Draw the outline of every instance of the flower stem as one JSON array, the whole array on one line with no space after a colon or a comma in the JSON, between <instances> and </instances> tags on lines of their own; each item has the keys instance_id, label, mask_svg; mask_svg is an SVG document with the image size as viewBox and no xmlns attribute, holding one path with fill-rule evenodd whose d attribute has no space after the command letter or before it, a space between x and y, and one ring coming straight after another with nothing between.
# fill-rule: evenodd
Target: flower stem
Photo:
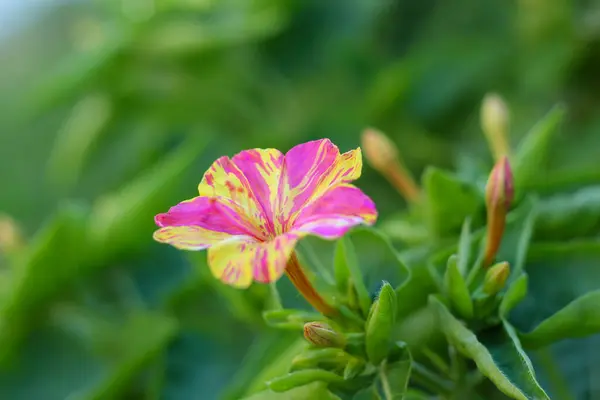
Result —
<instances>
[{"instance_id":1,"label":"flower stem","mask_svg":"<svg viewBox=\"0 0 600 400\"><path fill-rule=\"evenodd\" d=\"M288 262L286 269L286 273L290 280L310 305L325 316L332 316L338 313L337 311L325 301L312 285L300 264L296 254L293 253Z\"/></svg>"},{"instance_id":2,"label":"flower stem","mask_svg":"<svg viewBox=\"0 0 600 400\"><path fill-rule=\"evenodd\" d=\"M385 175L392 184L406 200L412 203L417 203L420 196L420 190L419 188L411 176L401 164L396 162L387 167L385 171Z\"/></svg>"}]
</instances>

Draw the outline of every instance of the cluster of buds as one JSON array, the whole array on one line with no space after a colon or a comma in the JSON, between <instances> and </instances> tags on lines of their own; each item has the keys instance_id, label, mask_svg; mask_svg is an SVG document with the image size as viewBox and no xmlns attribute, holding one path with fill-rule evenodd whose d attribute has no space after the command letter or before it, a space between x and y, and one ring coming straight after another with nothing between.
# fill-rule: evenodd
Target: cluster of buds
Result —
<instances>
[{"instance_id":1,"label":"cluster of buds","mask_svg":"<svg viewBox=\"0 0 600 400\"><path fill-rule=\"evenodd\" d=\"M384 133L372 128L368 128L363 131L361 139L361 146L365 153L365 157L371 166L383 175L398 191L408 202L414 203L420 198L420 189L411 175L404 165L399 152L395 145Z\"/></svg>"}]
</instances>

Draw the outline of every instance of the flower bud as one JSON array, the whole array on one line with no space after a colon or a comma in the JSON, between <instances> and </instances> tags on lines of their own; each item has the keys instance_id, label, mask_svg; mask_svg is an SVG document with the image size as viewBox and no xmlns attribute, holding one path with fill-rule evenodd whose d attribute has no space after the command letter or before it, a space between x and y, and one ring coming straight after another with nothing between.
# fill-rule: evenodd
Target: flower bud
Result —
<instances>
[{"instance_id":1,"label":"flower bud","mask_svg":"<svg viewBox=\"0 0 600 400\"><path fill-rule=\"evenodd\" d=\"M388 354L391 346L392 335L395 321L397 307L396 303L397 299L395 291L389 283L385 282L382 287L377 298L374 302L371 308L366 322L365 333L365 347L368 358L375 365L379 365Z\"/></svg>"},{"instance_id":2,"label":"flower bud","mask_svg":"<svg viewBox=\"0 0 600 400\"><path fill-rule=\"evenodd\" d=\"M401 195L409 201L414 202L419 198L420 192L419 188L401 160L400 154L395 144L382 132L372 128L368 128L363 131L361 138L362 148L365 154L365 157L371 166L378 171L398 190Z\"/></svg>"},{"instance_id":3,"label":"flower bud","mask_svg":"<svg viewBox=\"0 0 600 400\"><path fill-rule=\"evenodd\" d=\"M344 348L346 344L345 336L337 332L329 325L323 322L309 322L304 325L304 335L305 339L315 346L322 347L335 347Z\"/></svg>"},{"instance_id":4,"label":"flower bud","mask_svg":"<svg viewBox=\"0 0 600 400\"><path fill-rule=\"evenodd\" d=\"M395 163L398 158L398 150L394 143L383 133L373 128L368 128L363 131L362 138L362 148L369 163L376 169L383 172L390 164Z\"/></svg>"},{"instance_id":5,"label":"flower bud","mask_svg":"<svg viewBox=\"0 0 600 400\"><path fill-rule=\"evenodd\" d=\"M509 123L509 112L505 103L499 95L494 93L488 93L483 100L481 110L481 127L488 142L488 144L494 156L495 160L499 160L503 156L509 153L508 137Z\"/></svg>"},{"instance_id":6,"label":"flower bud","mask_svg":"<svg viewBox=\"0 0 600 400\"><path fill-rule=\"evenodd\" d=\"M502 262L496 264L489 269L486 274L484 279L483 286L483 292L488 295L495 295L503 289L506 282L510 274L510 267L508 262Z\"/></svg>"},{"instance_id":7,"label":"flower bud","mask_svg":"<svg viewBox=\"0 0 600 400\"><path fill-rule=\"evenodd\" d=\"M487 239L484 260L485 267L490 265L499 249L506 222L506 215L509 209L514 196L513 179L511 168L507 157L503 155L492 170L487 182L486 189L487 225Z\"/></svg>"}]
</instances>

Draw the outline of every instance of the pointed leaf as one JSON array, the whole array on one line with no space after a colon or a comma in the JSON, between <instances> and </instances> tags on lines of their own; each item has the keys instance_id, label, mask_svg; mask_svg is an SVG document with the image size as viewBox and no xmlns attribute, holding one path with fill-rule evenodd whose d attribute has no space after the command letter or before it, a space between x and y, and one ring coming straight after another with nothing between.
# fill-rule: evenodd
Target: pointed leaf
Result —
<instances>
[{"instance_id":1,"label":"pointed leaf","mask_svg":"<svg viewBox=\"0 0 600 400\"><path fill-rule=\"evenodd\" d=\"M381 367L380 375L380 379L383 393L386 393L385 400L400 400L404 399L407 390L411 372L412 362L412 358L408 349L409 348L404 345L399 348L393 358L391 355L389 360L385 360Z\"/></svg>"},{"instance_id":2,"label":"pointed leaf","mask_svg":"<svg viewBox=\"0 0 600 400\"><path fill-rule=\"evenodd\" d=\"M471 255L471 218L469 217L464 220L459 241L458 252L458 262L457 266L459 271L462 276L467 276L468 269Z\"/></svg>"},{"instance_id":3,"label":"pointed leaf","mask_svg":"<svg viewBox=\"0 0 600 400\"><path fill-rule=\"evenodd\" d=\"M358 263L358 259L353 245L350 239L346 237L344 237L337 242L335 254L335 264L337 269L342 267L337 267L338 264L344 264L349 272L352 284L357 295L360 307L364 315L368 314L371 303L371 299L368 291L365 285L361 270Z\"/></svg>"},{"instance_id":4,"label":"pointed leaf","mask_svg":"<svg viewBox=\"0 0 600 400\"><path fill-rule=\"evenodd\" d=\"M483 204L483 200L477 189L466 182L462 182L455 176L450 173L431 167L425 171L423 178L423 187L426 194L427 194L426 213L430 228L432 234L438 237L445 237L457 234L465 218L478 214Z\"/></svg>"},{"instance_id":5,"label":"pointed leaf","mask_svg":"<svg viewBox=\"0 0 600 400\"><path fill-rule=\"evenodd\" d=\"M578 298L559 311L536 326L531 332L520 334L520 337L525 347L533 349L544 347L557 341L570 338L579 338L598 333L600 332L600 289L586 294Z\"/></svg>"},{"instance_id":6,"label":"pointed leaf","mask_svg":"<svg viewBox=\"0 0 600 400\"><path fill-rule=\"evenodd\" d=\"M513 308L525 298L527 294L528 282L528 278L527 274L523 273L520 277L515 280L508 288L502 299L500 306L499 312L501 317L506 317L510 312Z\"/></svg>"},{"instance_id":7,"label":"pointed leaf","mask_svg":"<svg viewBox=\"0 0 600 400\"><path fill-rule=\"evenodd\" d=\"M444 286L445 294L449 299L453 308L463 317L468 319L473 317L473 303L466 283L457 266L457 258L454 254L448 260L446 271L444 277Z\"/></svg>"},{"instance_id":8,"label":"pointed leaf","mask_svg":"<svg viewBox=\"0 0 600 400\"><path fill-rule=\"evenodd\" d=\"M530 186L536 181L538 171L545 168L545 160L550 149L553 136L557 130L558 126L562 121L565 115L566 111L564 107L559 105L550 110L526 135L519 144L514 158L512 161L515 180L515 187L519 192Z\"/></svg>"},{"instance_id":9,"label":"pointed leaf","mask_svg":"<svg viewBox=\"0 0 600 400\"><path fill-rule=\"evenodd\" d=\"M437 313L440 325L444 331L450 343L454 345L462 354L474 360L480 372L491 380L503 393L517 400L544 399L550 399L537 382L528 357L523 351L513 328L507 323L491 328L476 335L466 327L449 312L445 305L432 295L429 302Z\"/></svg>"}]
</instances>

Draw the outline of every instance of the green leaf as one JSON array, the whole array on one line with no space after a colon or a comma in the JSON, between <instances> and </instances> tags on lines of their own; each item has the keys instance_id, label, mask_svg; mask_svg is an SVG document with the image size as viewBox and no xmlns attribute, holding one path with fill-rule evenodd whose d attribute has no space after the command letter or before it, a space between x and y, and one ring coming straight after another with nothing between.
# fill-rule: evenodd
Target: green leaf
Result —
<instances>
[{"instance_id":1,"label":"green leaf","mask_svg":"<svg viewBox=\"0 0 600 400\"><path fill-rule=\"evenodd\" d=\"M339 398L328 391L326 384L319 382L309 384L291 389L282 393L276 392L269 390L257 393L249 397L246 397L242 400L309 400L313 399L334 400L339 400Z\"/></svg>"},{"instance_id":2,"label":"green leaf","mask_svg":"<svg viewBox=\"0 0 600 400\"><path fill-rule=\"evenodd\" d=\"M531 349L541 348L560 340L572 338L579 338L591 335L600 332L600 290L585 294L568 304L568 305L539 324L530 332L519 334L524 346Z\"/></svg>"},{"instance_id":3,"label":"green leaf","mask_svg":"<svg viewBox=\"0 0 600 400\"><path fill-rule=\"evenodd\" d=\"M365 341L366 351L370 361L377 366L388 354L390 348L392 332L395 324L397 298L394 290L389 283L385 282L371 308L366 324L365 333L366 331Z\"/></svg>"},{"instance_id":4,"label":"green leaf","mask_svg":"<svg viewBox=\"0 0 600 400\"><path fill-rule=\"evenodd\" d=\"M344 264L349 272L352 285L358 297L360 308L364 315L368 314L371 303L371 299L368 291L365 285L362 273L358 263L358 259L352 242L348 237L342 237L337 243L334 259L334 265L336 265L336 269L343 268L338 264Z\"/></svg>"},{"instance_id":5,"label":"green leaf","mask_svg":"<svg viewBox=\"0 0 600 400\"><path fill-rule=\"evenodd\" d=\"M550 399L536 380L535 375L528 357L523 351L513 328L506 321L498 326L490 328L476 335L455 318L448 310L435 296L430 296L430 305L436 310L439 320L440 327L444 330L448 340L462 354L474 360L480 372L491 380L503 393L517 400Z\"/></svg>"},{"instance_id":6,"label":"green leaf","mask_svg":"<svg viewBox=\"0 0 600 400\"><path fill-rule=\"evenodd\" d=\"M467 285L457 266L457 256L453 255L448 260L446 271L444 277L444 290L446 295L449 299L452 306L461 316L468 319L473 317L473 302Z\"/></svg>"},{"instance_id":7,"label":"green leaf","mask_svg":"<svg viewBox=\"0 0 600 400\"><path fill-rule=\"evenodd\" d=\"M507 261L511 269L510 282L520 276L524 268L533 234L534 227L537 220L537 208L538 202L536 198L532 197L527 197L523 201L515 210L508 215L506 228L496 260L501 261Z\"/></svg>"},{"instance_id":8,"label":"green leaf","mask_svg":"<svg viewBox=\"0 0 600 400\"><path fill-rule=\"evenodd\" d=\"M263 317L268 326L284 329L287 329L301 331L303 328L305 323L317 321L324 319L321 315L317 313L300 310L284 309L279 310L268 310L263 312Z\"/></svg>"},{"instance_id":9,"label":"green leaf","mask_svg":"<svg viewBox=\"0 0 600 400\"><path fill-rule=\"evenodd\" d=\"M87 400L115 399L123 388L151 361L162 351L178 331L176 321L160 314L136 313L129 316L127 321L117 329L113 327L112 332L98 332L97 335L103 335L96 340L103 342L102 353L114 355L110 362L112 367L110 374L93 388L86 392L83 398Z\"/></svg>"},{"instance_id":10,"label":"green leaf","mask_svg":"<svg viewBox=\"0 0 600 400\"><path fill-rule=\"evenodd\" d=\"M308 369L304 370L292 372L280 377L275 378L266 383L270 389L275 392L285 392L291 389L309 384L314 382L337 383L343 383L344 379L340 376L332 372L320 369Z\"/></svg>"},{"instance_id":11,"label":"green leaf","mask_svg":"<svg viewBox=\"0 0 600 400\"><path fill-rule=\"evenodd\" d=\"M515 155L512 161L513 173L515 181L515 187L518 192L522 192L525 189L534 185L537 178L537 172L545 168L545 162L550 149L554 134L566 113L565 106L559 105L549 111L526 135L519 144Z\"/></svg>"},{"instance_id":12,"label":"green leaf","mask_svg":"<svg viewBox=\"0 0 600 400\"><path fill-rule=\"evenodd\" d=\"M314 349L310 348L296 356L292 361L292 366L293 370L309 368L314 368L328 366L342 366L346 364L351 356L341 349L335 348L322 348Z\"/></svg>"},{"instance_id":13,"label":"green leaf","mask_svg":"<svg viewBox=\"0 0 600 400\"><path fill-rule=\"evenodd\" d=\"M513 281L508 288L501 301L499 311L501 318L507 317L511 310L515 307L525 298L527 294L528 284L528 278L527 274L523 273L520 277Z\"/></svg>"},{"instance_id":14,"label":"green leaf","mask_svg":"<svg viewBox=\"0 0 600 400\"><path fill-rule=\"evenodd\" d=\"M445 237L457 234L461 226L466 218L478 214L483 204L482 198L476 188L465 182L460 181L457 177L452 174L430 166L425 172L422 180L424 192L427 194L426 203L426 213L430 228L432 234L437 237Z\"/></svg>"},{"instance_id":15,"label":"green leaf","mask_svg":"<svg viewBox=\"0 0 600 400\"><path fill-rule=\"evenodd\" d=\"M544 199L539 203L539 216L536 223L535 236L537 240L551 240L570 239L574 237L593 236L600 230L600 186L596 185L579 189L571 193L563 193Z\"/></svg>"},{"instance_id":16,"label":"green leaf","mask_svg":"<svg viewBox=\"0 0 600 400\"><path fill-rule=\"evenodd\" d=\"M279 376L288 371L292 361L295 357L307 348L307 342L302 338L294 342L284 351L261 370L256 373L253 381L248 387L246 394L252 394L267 389L267 385L266 382Z\"/></svg>"},{"instance_id":17,"label":"green leaf","mask_svg":"<svg viewBox=\"0 0 600 400\"><path fill-rule=\"evenodd\" d=\"M89 232L95 252L94 259L97 263L110 259L121 252L128 251L134 251L140 246L147 243L148 239L155 228L152 216L165 210L177 200L173 198L173 194L181 191L180 184L181 176L190 171L199 154L203 151L207 142L207 138L199 139L193 136L188 142L183 144L145 174L118 191L100 198L94 204L90 218Z\"/></svg>"},{"instance_id":18,"label":"green leaf","mask_svg":"<svg viewBox=\"0 0 600 400\"><path fill-rule=\"evenodd\" d=\"M19 258L15 260L14 268L11 272L10 285L0 307L0 321L10 321L10 324L4 322L0 330L0 360L9 355L11 351L16 349L16 344L26 332L32 316L38 311L38 307L45 306L49 298L62 290L64 286L77 277L82 271L82 265L87 255L87 238L85 230L86 210L75 205L69 205L62 207L52 219L36 235L29 246ZM49 266L53 270L48 273Z\"/></svg>"},{"instance_id":19,"label":"green leaf","mask_svg":"<svg viewBox=\"0 0 600 400\"><path fill-rule=\"evenodd\" d=\"M363 389L356 393L352 398L352 400L382 400L382 398L379 393L376 387L374 385Z\"/></svg>"},{"instance_id":20,"label":"green leaf","mask_svg":"<svg viewBox=\"0 0 600 400\"><path fill-rule=\"evenodd\" d=\"M472 240L471 229L471 218L469 217L464 220L459 240L458 253L458 270L463 277L466 276L468 271L471 253L471 245Z\"/></svg>"},{"instance_id":21,"label":"green leaf","mask_svg":"<svg viewBox=\"0 0 600 400\"><path fill-rule=\"evenodd\" d=\"M408 349L409 348L404 345L399 347L394 356L382 363L379 377L384 395L385 400L400 400L404 399L407 390L411 372L412 362L412 358Z\"/></svg>"}]
</instances>

